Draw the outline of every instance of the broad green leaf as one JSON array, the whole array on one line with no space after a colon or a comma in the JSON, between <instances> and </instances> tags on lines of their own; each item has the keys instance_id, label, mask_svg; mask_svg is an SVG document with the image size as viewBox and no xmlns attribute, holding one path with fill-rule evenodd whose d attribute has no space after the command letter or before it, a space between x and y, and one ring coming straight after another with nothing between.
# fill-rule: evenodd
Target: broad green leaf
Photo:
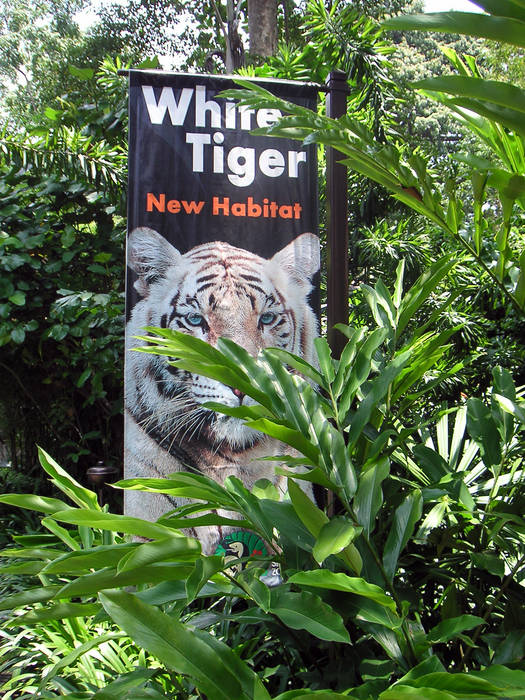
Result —
<instances>
[{"instance_id":1,"label":"broad green leaf","mask_svg":"<svg viewBox=\"0 0 525 700\"><path fill-rule=\"evenodd\" d=\"M363 528L368 537L374 528L376 516L381 506L383 499L381 486L383 481L389 474L389 462L387 458L382 458L376 463L364 470L360 476L358 489L353 502L357 519L359 523Z\"/></svg>"},{"instance_id":2,"label":"broad green leaf","mask_svg":"<svg viewBox=\"0 0 525 700\"><path fill-rule=\"evenodd\" d=\"M273 531L273 524L269 519L261 508L259 499L254 496L242 483L237 477L230 476L225 479L225 488L231 495L239 511L245 515L251 522L253 529L256 529L269 543L272 539Z\"/></svg>"},{"instance_id":3,"label":"broad green leaf","mask_svg":"<svg viewBox=\"0 0 525 700\"><path fill-rule=\"evenodd\" d=\"M24 562L7 565L2 566L2 573L8 575L26 575L35 576L41 573L46 564L42 561L24 561Z\"/></svg>"},{"instance_id":4,"label":"broad green leaf","mask_svg":"<svg viewBox=\"0 0 525 700\"><path fill-rule=\"evenodd\" d=\"M189 563L154 563L138 569L118 573L112 568L105 569L81 576L59 588L58 598L74 597L95 594L99 591L119 587L134 586L145 583L158 583L165 581L186 579L191 573L194 567Z\"/></svg>"},{"instance_id":5,"label":"broad green leaf","mask_svg":"<svg viewBox=\"0 0 525 700\"><path fill-rule=\"evenodd\" d=\"M20 549L8 548L0 551L0 557L7 558L17 558L40 559L48 561L52 561L58 557L62 556L64 554L63 550L54 549L42 547L43 548L30 548Z\"/></svg>"},{"instance_id":6,"label":"broad green leaf","mask_svg":"<svg viewBox=\"0 0 525 700\"><path fill-rule=\"evenodd\" d=\"M222 556L213 556L207 557L201 556L195 562L194 569L190 576L186 579L185 588L188 604L194 600L211 577L223 568L224 562Z\"/></svg>"},{"instance_id":7,"label":"broad green leaf","mask_svg":"<svg viewBox=\"0 0 525 700\"><path fill-rule=\"evenodd\" d=\"M466 406L463 405L458 408L455 419L453 433L450 448L450 455L449 462L452 469L456 469L460 457L465 433L467 414Z\"/></svg>"},{"instance_id":8,"label":"broad green leaf","mask_svg":"<svg viewBox=\"0 0 525 700\"><path fill-rule=\"evenodd\" d=\"M113 484L114 487L133 490L142 490L153 493L164 493L175 496L180 495L189 498L207 501L221 505L229 509L234 505L232 499L224 488L211 479L200 474L195 474L183 471L171 474L168 478L138 478L122 480Z\"/></svg>"},{"instance_id":9,"label":"broad green leaf","mask_svg":"<svg viewBox=\"0 0 525 700\"><path fill-rule=\"evenodd\" d=\"M326 339L320 337L314 338L314 344L319 362L319 366L322 373L325 378L325 383L331 384L335 377L335 372L331 356L331 351Z\"/></svg>"},{"instance_id":10,"label":"broad green leaf","mask_svg":"<svg viewBox=\"0 0 525 700\"><path fill-rule=\"evenodd\" d=\"M523 115L521 111L512 110L487 102L482 102L478 100L465 97L445 98L439 93L428 92L427 94L434 97L447 106L463 115L466 110L475 115L479 115L515 131L519 137L525 135L525 129L523 125ZM484 221L480 218L480 223L485 226ZM505 205L504 197L501 204Z\"/></svg>"},{"instance_id":11,"label":"broad green leaf","mask_svg":"<svg viewBox=\"0 0 525 700\"><path fill-rule=\"evenodd\" d=\"M23 306L25 304L26 298L25 294L22 291L18 290L16 292L9 297L9 302L10 301L14 304L19 306Z\"/></svg>"},{"instance_id":12,"label":"broad green leaf","mask_svg":"<svg viewBox=\"0 0 525 700\"><path fill-rule=\"evenodd\" d=\"M350 543L339 554L335 555L344 562L348 570L360 576L363 566L363 559L358 549L354 544Z\"/></svg>"},{"instance_id":13,"label":"broad green leaf","mask_svg":"<svg viewBox=\"0 0 525 700\"><path fill-rule=\"evenodd\" d=\"M338 693L332 691L320 690L309 690L305 692L305 689L287 691L275 697L274 700L308 700L313 697L317 700L357 700L357 696L353 695Z\"/></svg>"},{"instance_id":14,"label":"broad green leaf","mask_svg":"<svg viewBox=\"0 0 525 700\"><path fill-rule=\"evenodd\" d=\"M135 548L123 557L119 562L117 566L117 572L119 573L136 569L155 562L164 561L168 561L176 559L185 559L197 557L201 551L200 543L196 539L184 537L171 537L142 544Z\"/></svg>"},{"instance_id":15,"label":"broad green leaf","mask_svg":"<svg viewBox=\"0 0 525 700\"><path fill-rule=\"evenodd\" d=\"M353 367L354 359L362 341L366 329L351 329L344 327L337 323L335 327L342 331L349 338L343 350L340 357L336 375L332 386L332 390L335 397L339 397L346 386L349 375Z\"/></svg>"},{"instance_id":16,"label":"broad green leaf","mask_svg":"<svg viewBox=\"0 0 525 700\"><path fill-rule=\"evenodd\" d=\"M424 660L412 668L402 677L396 682L403 685L409 685L412 680L428 674L430 673L444 671L445 669L442 663L437 656L433 655L428 657Z\"/></svg>"},{"instance_id":17,"label":"broad green leaf","mask_svg":"<svg viewBox=\"0 0 525 700\"><path fill-rule=\"evenodd\" d=\"M425 541L431 531L440 526L443 520L447 508L447 504L445 501L441 501L434 505L427 515L426 515L417 532L414 539L420 541Z\"/></svg>"},{"instance_id":18,"label":"broad green leaf","mask_svg":"<svg viewBox=\"0 0 525 700\"><path fill-rule=\"evenodd\" d=\"M284 350L276 348L269 348L265 350L265 354L271 357L275 357L281 361L284 364L296 370L302 375L309 378L315 383L327 390L328 387L322 374L303 359Z\"/></svg>"},{"instance_id":19,"label":"broad green leaf","mask_svg":"<svg viewBox=\"0 0 525 700\"><path fill-rule=\"evenodd\" d=\"M32 494L6 494L0 497L0 503L2 503L40 512L52 514L58 511L63 511L71 507L66 503L58 499L40 496Z\"/></svg>"},{"instance_id":20,"label":"broad green leaf","mask_svg":"<svg viewBox=\"0 0 525 700\"><path fill-rule=\"evenodd\" d=\"M166 696L154 693L153 689L149 688L147 693L135 696L129 692L142 685L158 672L154 667L153 669L141 669L120 675L117 679L109 683L103 688L92 695L90 700L117 700L120 698L127 700L133 700L134 697L137 700L146 700L149 698L157 698L161 699Z\"/></svg>"},{"instance_id":21,"label":"broad green leaf","mask_svg":"<svg viewBox=\"0 0 525 700\"><path fill-rule=\"evenodd\" d=\"M319 456L318 451L314 445L303 436L301 432L262 418L257 420L246 422L247 426L264 433L285 443L296 449L313 462L317 463Z\"/></svg>"},{"instance_id":22,"label":"broad green leaf","mask_svg":"<svg viewBox=\"0 0 525 700\"><path fill-rule=\"evenodd\" d=\"M271 592L271 605L270 612L278 616L284 624L294 629L304 629L314 636L324 640L345 643L350 643L350 639L341 617L328 605L322 601L320 597L308 592L294 593L286 591L280 588L273 588Z\"/></svg>"},{"instance_id":23,"label":"broad green leaf","mask_svg":"<svg viewBox=\"0 0 525 700\"><path fill-rule=\"evenodd\" d=\"M341 591L370 599L381 605L390 609L395 613L396 607L394 601L384 593L383 589L376 585L368 583L364 579L356 577L351 577L343 573L335 573L326 569L315 570L295 573L288 580L289 583L293 583L310 587L315 587Z\"/></svg>"},{"instance_id":24,"label":"broad green leaf","mask_svg":"<svg viewBox=\"0 0 525 700\"><path fill-rule=\"evenodd\" d=\"M494 399L501 407L505 411L516 418L520 422L525 425L525 406L519 404L512 401L506 397L498 394L493 394Z\"/></svg>"},{"instance_id":25,"label":"broad green leaf","mask_svg":"<svg viewBox=\"0 0 525 700\"><path fill-rule=\"evenodd\" d=\"M298 547L308 552L312 551L314 541L313 537L298 515L291 502L278 502L266 499L260 501L261 508L273 523L281 538L289 538L293 543L293 547Z\"/></svg>"},{"instance_id":26,"label":"broad green leaf","mask_svg":"<svg viewBox=\"0 0 525 700\"><path fill-rule=\"evenodd\" d=\"M406 545L414 530L416 524L420 519L422 511L422 495L418 489L407 495L395 512L394 517L384 549L383 561L384 569L391 581L396 571L399 555Z\"/></svg>"},{"instance_id":27,"label":"broad green leaf","mask_svg":"<svg viewBox=\"0 0 525 700\"><path fill-rule=\"evenodd\" d=\"M493 664L480 671L471 671L471 676L482 678L505 690L510 689L525 690L525 671L518 669L512 669L499 664ZM512 695L515 698L520 696Z\"/></svg>"},{"instance_id":28,"label":"broad green leaf","mask_svg":"<svg viewBox=\"0 0 525 700\"><path fill-rule=\"evenodd\" d=\"M42 448L38 447L38 454L40 463L46 472L51 476L53 483L75 503L80 507L96 511L100 511L96 493L82 486L77 482L61 467L56 462L52 457L45 452Z\"/></svg>"},{"instance_id":29,"label":"broad green leaf","mask_svg":"<svg viewBox=\"0 0 525 700\"><path fill-rule=\"evenodd\" d=\"M80 537L73 537L74 533L79 535L81 532L75 533L64 528L55 521L51 516L41 519L41 524L52 532L55 536L69 547L73 552L81 549Z\"/></svg>"},{"instance_id":30,"label":"broad green leaf","mask_svg":"<svg viewBox=\"0 0 525 700\"><path fill-rule=\"evenodd\" d=\"M396 334L396 338L399 338L407 325L441 281L450 271L455 266L456 261L447 256L440 259L433 264L421 275L404 296L399 307Z\"/></svg>"},{"instance_id":31,"label":"broad green leaf","mask_svg":"<svg viewBox=\"0 0 525 700\"><path fill-rule=\"evenodd\" d=\"M492 574L501 578L505 575L505 564L504 559L495 552L472 552L470 555L470 559L475 567L488 571Z\"/></svg>"},{"instance_id":32,"label":"broad green leaf","mask_svg":"<svg viewBox=\"0 0 525 700\"><path fill-rule=\"evenodd\" d=\"M99 614L101 607L99 603L60 603L47 607L39 608L11 619L7 622L7 626L16 626L31 625L50 620L58 620L77 617L87 617Z\"/></svg>"},{"instance_id":33,"label":"broad green leaf","mask_svg":"<svg viewBox=\"0 0 525 700\"><path fill-rule=\"evenodd\" d=\"M519 304L521 308L525 308L525 249L521 254L519 258L519 276L515 286L514 295L518 304Z\"/></svg>"},{"instance_id":34,"label":"broad green leaf","mask_svg":"<svg viewBox=\"0 0 525 700\"><path fill-rule=\"evenodd\" d=\"M449 458L448 429L448 413L445 412L441 415L436 424L436 433L438 445L438 453L447 463Z\"/></svg>"},{"instance_id":35,"label":"broad green leaf","mask_svg":"<svg viewBox=\"0 0 525 700\"><path fill-rule=\"evenodd\" d=\"M487 697L498 697L500 694L500 689L488 681L470 674L464 673L456 673L434 672L412 680L410 685L420 688L433 688L459 695L467 695Z\"/></svg>"},{"instance_id":36,"label":"broad green leaf","mask_svg":"<svg viewBox=\"0 0 525 700\"><path fill-rule=\"evenodd\" d=\"M170 669L178 673L188 675L202 693L217 700L269 700L269 696L256 674L228 647L207 633L190 629L159 610L142 602L136 597L122 591L110 591L100 595L101 601L108 613L119 626L139 645L155 656Z\"/></svg>"},{"instance_id":37,"label":"broad green leaf","mask_svg":"<svg viewBox=\"0 0 525 700\"><path fill-rule=\"evenodd\" d=\"M0 611L14 609L39 602L45 602L52 599L60 589L61 585L55 585L51 586L48 586L25 590L19 593L15 593L7 596L0 600Z\"/></svg>"},{"instance_id":38,"label":"broad green leaf","mask_svg":"<svg viewBox=\"0 0 525 700\"><path fill-rule=\"evenodd\" d=\"M45 574L75 574L87 572L91 569L99 569L117 565L121 558L127 554L132 550L139 546L137 543L128 543L126 544L118 544L97 546L90 549L75 550L61 555L48 564L41 572Z\"/></svg>"},{"instance_id":39,"label":"broad green leaf","mask_svg":"<svg viewBox=\"0 0 525 700\"><path fill-rule=\"evenodd\" d=\"M380 694L378 700L458 700L456 695L429 687L413 688L415 687L399 684L396 685Z\"/></svg>"},{"instance_id":40,"label":"broad green leaf","mask_svg":"<svg viewBox=\"0 0 525 700\"><path fill-rule=\"evenodd\" d=\"M428 641L433 644L436 643L445 643L456 637L465 631L475 628L484 622L483 619L477 616L467 614L444 620L433 628L428 633Z\"/></svg>"},{"instance_id":41,"label":"broad green leaf","mask_svg":"<svg viewBox=\"0 0 525 700\"><path fill-rule=\"evenodd\" d=\"M211 512L201 516L197 516L177 517L177 515L170 515L158 519L156 523L172 528L180 529L219 525L222 526L231 526L239 529L250 528L251 524L249 520L222 517Z\"/></svg>"},{"instance_id":42,"label":"broad green leaf","mask_svg":"<svg viewBox=\"0 0 525 700\"><path fill-rule=\"evenodd\" d=\"M510 402L512 407L516 400L516 388L510 372L500 367L495 367L492 372L494 381L493 391L491 397L491 404L492 414L498 425L503 442L508 443L512 439L514 432L514 425L513 414L508 412L498 401L497 396L502 396ZM525 423L525 411L523 411L523 417Z\"/></svg>"},{"instance_id":43,"label":"broad green leaf","mask_svg":"<svg viewBox=\"0 0 525 700\"><path fill-rule=\"evenodd\" d=\"M144 602L156 606L177 601L186 601L188 596L186 586L187 580L164 581L137 593L137 597ZM233 595L237 596L239 592L238 586L215 581L207 581L195 596L195 598L216 598L223 595ZM195 569L188 577L194 575Z\"/></svg>"},{"instance_id":44,"label":"broad green leaf","mask_svg":"<svg viewBox=\"0 0 525 700\"><path fill-rule=\"evenodd\" d=\"M500 435L495 422L488 407L479 399L475 398L470 398L467 402L467 426L469 433L474 440L480 447L482 458L486 466L498 465L501 461L502 456L501 451L501 442Z\"/></svg>"},{"instance_id":45,"label":"broad green leaf","mask_svg":"<svg viewBox=\"0 0 525 700\"><path fill-rule=\"evenodd\" d=\"M507 83L473 77L456 75L448 75L423 80L412 84L412 88L419 88L432 91L444 92L460 96L473 98L493 103L525 114L525 91L516 86Z\"/></svg>"},{"instance_id":46,"label":"broad green leaf","mask_svg":"<svg viewBox=\"0 0 525 700\"><path fill-rule=\"evenodd\" d=\"M393 302L395 309L399 309L402 301L403 287L404 274L405 268L405 259L403 258L399 263L396 269L396 274L395 289L393 297Z\"/></svg>"},{"instance_id":47,"label":"broad green leaf","mask_svg":"<svg viewBox=\"0 0 525 700\"><path fill-rule=\"evenodd\" d=\"M376 377L371 381L367 392L351 419L350 428L348 435L348 445L355 445L371 417L373 411L384 398L391 387L395 379L401 372L409 360L410 352L403 352L395 357L382 371L380 375Z\"/></svg>"},{"instance_id":48,"label":"broad green leaf","mask_svg":"<svg viewBox=\"0 0 525 700\"><path fill-rule=\"evenodd\" d=\"M377 329L372 331L358 349L356 356L351 365L350 371L345 379L344 387L339 400L339 415L341 422L345 419L357 391L368 378L371 370L372 357L387 336L387 331L384 329Z\"/></svg>"},{"instance_id":49,"label":"broad green leaf","mask_svg":"<svg viewBox=\"0 0 525 700\"><path fill-rule=\"evenodd\" d=\"M325 513L316 506L304 492L290 477L288 480L288 492L294 509L301 521L311 533L314 537L318 537L323 527L329 520Z\"/></svg>"},{"instance_id":50,"label":"broad green leaf","mask_svg":"<svg viewBox=\"0 0 525 700\"><path fill-rule=\"evenodd\" d=\"M349 605L352 611L352 616L354 620L360 624L365 623L364 628L368 630L367 624L380 626L392 631L400 628L402 624L402 618L397 615L390 607L386 607L372 599L363 597L359 599L354 599Z\"/></svg>"},{"instance_id":51,"label":"broad green leaf","mask_svg":"<svg viewBox=\"0 0 525 700\"><path fill-rule=\"evenodd\" d=\"M265 498L278 501L280 498L279 490L277 488L269 479L264 478L258 480L254 485L251 490L252 494L259 499L263 499Z\"/></svg>"},{"instance_id":52,"label":"broad green leaf","mask_svg":"<svg viewBox=\"0 0 525 700\"><path fill-rule=\"evenodd\" d=\"M305 481L318 484L323 487L332 490L337 491L337 485L326 476L324 472L318 467L313 468L304 473L292 471L281 467L276 467L275 472L276 474L292 478L299 481ZM293 464L298 463L298 467L304 465L304 460L295 460L292 457ZM287 458L285 463L290 464Z\"/></svg>"},{"instance_id":53,"label":"broad green leaf","mask_svg":"<svg viewBox=\"0 0 525 700\"><path fill-rule=\"evenodd\" d=\"M443 13L415 14L391 18L382 23L383 28L390 30L413 30L434 31L470 35L525 47L525 22L515 19L464 12L445 12Z\"/></svg>"},{"instance_id":54,"label":"broad green leaf","mask_svg":"<svg viewBox=\"0 0 525 700\"><path fill-rule=\"evenodd\" d=\"M260 569L245 568L238 576L237 580L241 583L243 588L255 602L265 613L269 612L271 605L271 589L267 586L259 579Z\"/></svg>"},{"instance_id":55,"label":"broad green leaf","mask_svg":"<svg viewBox=\"0 0 525 700\"><path fill-rule=\"evenodd\" d=\"M67 511L61 511L53 513L53 518L63 522L79 525L84 525L99 529L135 535L147 538L183 538L183 535L176 530L170 528L159 524L133 517L108 513L72 509Z\"/></svg>"},{"instance_id":56,"label":"broad green leaf","mask_svg":"<svg viewBox=\"0 0 525 700\"><path fill-rule=\"evenodd\" d=\"M513 18L525 21L525 5L522 0L476 0L476 5L492 15Z\"/></svg>"},{"instance_id":57,"label":"broad green leaf","mask_svg":"<svg viewBox=\"0 0 525 700\"><path fill-rule=\"evenodd\" d=\"M400 669L407 669L407 664L399 645L397 636L398 632L383 625L367 622L361 619L358 623L360 627L376 641L383 649L389 658L396 662Z\"/></svg>"},{"instance_id":58,"label":"broad green leaf","mask_svg":"<svg viewBox=\"0 0 525 700\"><path fill-rule=\"evenodd\" d=\"M413 448L413 453L418 465L429 479L431 483L438 483L442 478L447 477L450 473L450 467L440 454L433 449L422 444L418 443Z\"/></svg>"},{"instance_id":59,"label":"broad green leaf","mask_svg":"<svg viewBox=\"0 0 525 700\"><path fill-rule=\"evenodd\" d=\"M341 516L332 518L322 527L320 531L313 549L313 555L317 562L321 564L330 555L339 553L357 537L361 532L363 528L357 527L345 518Z\"/></svg>"}]
</instances>

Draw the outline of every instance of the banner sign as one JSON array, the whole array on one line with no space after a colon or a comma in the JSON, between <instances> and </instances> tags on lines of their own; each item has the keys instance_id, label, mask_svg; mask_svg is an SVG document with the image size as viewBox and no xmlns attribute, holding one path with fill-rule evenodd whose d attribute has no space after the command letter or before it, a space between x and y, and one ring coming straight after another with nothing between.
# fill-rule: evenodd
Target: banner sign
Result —
<instances>
[{"instance_id":1,"label":"banner sign","mask_svg":"<svg viewBox=\"0 0 525 700\"><path fill-rule=\"evenodd\" d=\"M201 405L210 400L234 406L251 401L236 390L208 379L176 370L161 357L130 351L142 343L133 338L147 325L184 331L214 344L219 337L227 336L255 355L263 347L281 347L311 360L317 324L319 258L316 149L296 141L253 135L250 130L271 125L281 114L275 109L247 109L218 96L221 91L236 86L231 79L213 76L162 73L155 71L130 71L126 359L125 386L126 403L125 478L161 476L183 469L196 469L220 480L233 473L249 485L274 469L268 461L249 467L262 453L271 454L275 446L236 419L213 413ZM167 498L129 491L126 496L127 513L154 519L179 503ZM268 90L287 100L316 109L316 86L291 82L261 81Z\"/></svg>"}]
</instances>

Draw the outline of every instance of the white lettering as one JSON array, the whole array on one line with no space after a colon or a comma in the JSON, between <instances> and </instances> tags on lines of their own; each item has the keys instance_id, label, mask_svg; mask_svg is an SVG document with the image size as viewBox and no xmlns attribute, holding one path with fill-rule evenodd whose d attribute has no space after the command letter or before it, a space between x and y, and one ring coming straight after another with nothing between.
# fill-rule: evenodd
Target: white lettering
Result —
<instances>
[{"instance_id":1,"label":"white lettering","mask_svg":"<svg viewBox=\"0 0 525 700\"><path fill-rule=\"evenodd\" d=\"M228 129L236 129L236 103L227 102L225 105L225 127Z\"/></svg>"},{"instance_id":2,"label":"white lettering","mask_svg":"<svg viewBox=\"0 0 525 700\"><path fill-rule=\"evenodd\" d=\"M213 148L213 173L224 173L224 148L220 145L215 145ZM213 140L215 144L222 144L224 141L224 135L220 132L216 132L213 136Z\"/></svg>"},{"instance_id":3,"label":"white lettering","mask_svg":"<svg viewBox=\"0 0 525 700\"><path fill-rule=\"evenodd\" d=\"M298 178L298 171L299 163L306 162L306 151L289 151L288 156L288 173L289 177L294 178Z\"/></svg>"},{"instance_id":4,"label":"white lettering","mask_svg":"<svg viewBox=\"0 0 525 700\"><path fill-rule=\"evenodd\" d=\"M203 172L204 160L204 145L211 143L211 138L209 134L187 133L186 136L186 142L192 144L192 166L193 172Z\"/></svg>"},{"instance_id":5,"label":"white lettering","mask_svg":"<svg viewBox=\"0 0 525 700\"><path fill-rule=\"evenodd\" d=\"M261 154L259 160L259 166L262 173L269 177L278 177L283 173L285 166L285 160L283 154L274 149L266 149Z\"/></svg>"},{"instance_id":6,"label":"white lettering","mask_svg":"<svg viewBox=\"0 0 525 700\"><path fill-rule=\"evenodd\" d=\"M271 125L277 122L279 118L281 118L282 114L280 110L276 109L261 108L257 112L256 118L258 127L263 128Z\"/></svg>"},{"instance_id":7,"label":"white lettering","mask_svg":"<svg viewBox=\"0 0 525 700\"><path fill-rule=\"evenodd\" d=\"M162 124L167 109L170 115L171 123L175 126L181 126L184 122L193 94L193 90L189 88L183 88L178 103L175 99L174 93L172 88L164 87L157 103L153 88L154 87L143 85L142 90L148 111L149 116L152 124Z\"/></svg>"},{"instance_id":8,"label":"white lettering","mask_svg":"<svg viewBox=\"0 0 525 700\"><path fill-rule=\"evenodd\" d=\"M255 175L255 149L251 148L235 147L228 153L227 162L229 168L233 174L228 174L228 178L232 184L241 187L248 186L253 183Z\"/></svg>"},{"instance_id":9,"label":"white lettering","mask_svg":"<svg viewBox=\"0 0 525 700\"><path fill-rule=\"evenodd\" d=\"M205 86L199 85L196 88L195 111L195 126L200 127L206 127L206 112L210 112L211 127L216 128L221 128L221 109L219 104L212 100L206 102L206 90Z\"/></svg>"},{"instance_id":10,"label":"white lettering","mask_svg":"<svg viewBox=\"0 0 525 700\"><path fill-rule=\"evenodd\" d=\"M252 130L251 122L251 118L255 110L244 106L239 107L240 119L240 128L243 130Z\"/></svg>"}]
</instances>

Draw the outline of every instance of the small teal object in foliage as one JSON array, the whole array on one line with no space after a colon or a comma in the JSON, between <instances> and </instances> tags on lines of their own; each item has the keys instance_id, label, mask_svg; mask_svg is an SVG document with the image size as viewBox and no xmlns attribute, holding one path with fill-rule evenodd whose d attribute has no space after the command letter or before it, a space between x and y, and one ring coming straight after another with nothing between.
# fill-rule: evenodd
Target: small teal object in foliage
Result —
<instances>
[{"instance_id":1,"label":"small teal object in foliage","mask_svg":"<svg viewBox=\"0 0 525 700\"><path fill-rule=\"evenodd\" d=\"M233 560L238 559L259 556L265 557L268 556L268 550L263 540L255 534L248 531L235 531L227 535L220 540L215 550L215 555L223 555L226 561L231 562L230 570L237 574L244 568L244 564L235 564ZM269 587L279 586L283 581L280 573L280 568L278 563L272 562L268 570L259 579Z\"/></svg>"},{"instance_id":2,"label":"small teal object in foliage","mask_svg":"<svg viewBox=\"0 0 525 700\"><path fill-rule=\"evenodd\" d=\"M220 540L215 550L215 554L222 555L226 557L232 556L240 558L259 556L268 556L268 551L264 542L259 536L248 531L236 531L228 534Z\"/></svg>"}]
</instances>

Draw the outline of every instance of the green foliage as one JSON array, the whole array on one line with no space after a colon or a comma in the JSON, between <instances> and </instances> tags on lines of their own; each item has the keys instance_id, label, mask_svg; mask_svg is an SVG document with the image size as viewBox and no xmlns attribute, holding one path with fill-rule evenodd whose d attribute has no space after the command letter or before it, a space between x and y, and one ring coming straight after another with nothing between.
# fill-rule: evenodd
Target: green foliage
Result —
<instances>
[{"instance_id":1,"label":"green foliage","mask_svg":"<svg viewBox=\"0 0 525 700\"><path fill-rule=\"evenodd\" d=\"M4 442L9 443L11 468L30 477L35 471L34 442L41 442L63 459L78 461L84 455L94 460L89 441L98 440L99 459L117 459L120 429L117 420L120 413L123 303L122 250L125 226L121 214L125 158L120 136L126 117L125 94L114 63L106 61L97 76L88 73L82 78L99 97L96 110L92 104L75 103L73 95L57 109L49 109L47 127L22 135L4 135L0 143L0 266L1 274L0 295L0 433Z\"/></svg>"},{"instance_id":2,"label":"green foliage","mask_svg":"<svg viewBox=\"0 0 525 700\"><path fill-rule=\"evenodd\" d=\"M354 170L382 185L396 198L440 228L472 257L518 312L522 313L525 306L523 291L525 281L520 238L511 248L512 238L510 234L515 209L522 206L522 177L510 172L500 170L489 182L496 191L501 205L501 216L496 215L491 233L487 219L481 215L487 197L486 190L488 176L472 171L473 216L466 216L461 203L456 197L454 183L449 181L442 187L437 176L423 156L417 152L405 156L406 147L396 143L378 144L372 131L363 122L349 116L333 120L274 97L263 88L239 81L246 89L226 92L229 97L237 97L241 104L254 106L271 105L288 114L274 126L257 131L267 134L299 138L308 143L315 141L335 148L345 155L344 162Z\"/></svg>"},{"instance_id":3,"label":"green foliage","mask_svg":"<svg viewBox=\"0 0 525 700\"><path fill-rule=\"evenodd\" d=\"M110 513L41 450L41 466L73 504L57 499L22 495L0 496L0 502L43 512L42 524L52 534L16 537L15 546L0 553L11 562L2 569L7 576L24 576L34 583L3 598L0 609L10 611L1 631L5 653L3 671L14 674L3 688L11 697L38 687L52 698L58 691L97 697L103 692L125 697L244 697L284 699L294 697L406 698L513 697L524 693L523 605L524 521L522 515L524 406L508 372L495 368L491 393L450 408L432 411L428 405L428 371L445 362L450 334L414 324L414 317L457 263L444 257L403 292L403 265L399 266L393 295L380 280L365 291L377 328L340 328L349 338L340 360L333 359L324 340L317 339L318 367L278 349L266 349L256 359L226 338L215 348L191 336L153 328L142 351L168 355L176 366L237 386L259 403L253 406L214 407L288 443L291 451L277 470L288 477L288 495L281 500L265 481L249 492L232 476L222 486L198 473L180 472L163 479L131 479L116 486L180 496L191 500L154 523ZM234 573L222 556L202 556L198 542L182 535L183 527L232 522L215 514L219 508L239 513L239 524L266 540L273 554L252 559L243 571ZM269 589L260 580L271 559L280 563L284 583ZM327 489L333 503L325 510L311 499L311 484ZM31 654L35 672L22 671ZM23 638L21 654L13 652Z\"/></svg>"}]
</instances>

